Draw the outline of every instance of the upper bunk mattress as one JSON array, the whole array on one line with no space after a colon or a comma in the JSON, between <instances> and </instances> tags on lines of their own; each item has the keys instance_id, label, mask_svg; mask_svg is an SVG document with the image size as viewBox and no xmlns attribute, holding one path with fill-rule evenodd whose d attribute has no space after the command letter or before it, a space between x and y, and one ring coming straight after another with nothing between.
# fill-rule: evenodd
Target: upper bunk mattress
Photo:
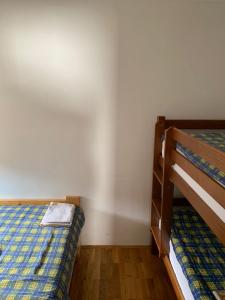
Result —
<instances>
[{"instance_id":1,"label":"upper bunk mattress","mask_svg":"<svg viewBox=\"0 0 225 300\"><path fill-rule=\"evenodd\" d=\"M22 206L0 206L0 299L24 299L28 300L39 299L68 299L68 289L71 278L75 256L79 235L84 223L84 214L80 208L76 207L72 225L69 227L42 227L39 225L47 209L47 206L39 206L26 205Z\"/></svg>"},{"instance_id":2,"label":"upper bunk mattress","mask_svg":"<svg viewBox=\"0 0 225 300\"><path fill-rule=\"evenodd\" d=\"M225 173L215 167L191 151L182 146L181 144L177 144L177 150L182 154L189 160L197 167L223 186L225 187ZM223 152L225 152L225 131L223 130L207 130L203 131L197 130L195 132L191 130L190 134L194 137L201 140L206 143L214 147Z\"/></svg>"},{"instance_id":3,"label":"upper bunk mattress","mask_svg":"<svg viewBox=\"0 0 225 300\"><path fill-rule=\"evenodd\" d=\"M204 300L214 299L212 292L216 290L225 290L225 248L218 240L201 218L191 207L174 207L173 224L171 234L171 240L174 252L184 274L187 279L192 293L195 299Z\"/></svg>"}]
</instances>

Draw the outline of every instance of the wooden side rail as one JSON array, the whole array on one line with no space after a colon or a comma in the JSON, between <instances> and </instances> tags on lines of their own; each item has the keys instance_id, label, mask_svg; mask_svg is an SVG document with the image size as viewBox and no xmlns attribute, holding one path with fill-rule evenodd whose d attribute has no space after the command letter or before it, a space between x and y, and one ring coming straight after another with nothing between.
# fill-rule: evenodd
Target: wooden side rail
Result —
<instances>
[{"instance_id":1,"label":"wooden side rail","mask_svg":"<svg viewBox=\"0 0 225 300\"><path fill-rule=\"evenodd\" d=\"M171 158L173 163L175 163L188 173L189 176L194 180L210 195L215 199L216 199L219 204L224 208L225 208L225 188L218 183L209 176L194 165L185 157L181 155L181 154L174 150L172 150Z\"/></svg>"},{"instance_id":2,"label":"wooden side rail","mask_svg":"<svg viewBox=\"0 0 225 300\"><path fill-rule=\"evenodd\" d=\"M181 288L177 280L176 275L171 264L168 256L167 255L163 257L163 261L166 268L172 284L178 300L185 300L185 299L182 292Z\"/></svg>"},{"instance_id":3,"label":"wooden side rail","mask_svg":"<svg viewBox=\"0 0 225 300\"><path fill-rule=\"evenodd\" d=\"M190 150L194 153L198 155L212 165L216 167L222 171L225 172L225 153L206 143L198 139L193 137L189 134L184 132L184 131L172 127L167 130L171 131L171 138L177 143L179 143Z\"/></svg>"},{"instance_id":4,"label":"wooden side rail","mask_svg":"<svg viewBox=\"0 0 225 300\"><path fill-rule=\"evenodd\" d=\"M160 117L162 121L164 118L164 124L165 128L174 127L175 127L179 129L225 129L225 120L172 120L168 120L164 117Z\"/></svg>"},{"instance_id":5,"label":"wooden side rail","mask_svg":"<svg viewBox=\"0 0 225 300\"><path fill-rule=\"evenodd\" d=\"M162 160L161 156L162 146L162 138L168 128L173 127L177 130L177 140L183 139L182 144L188 148L196 139L192 137L192 142L189 138L186 145L185 141L187 136L190 137L188 134L178 129L225 129L225 120L170 120L167 119L163 116L159 116L156 123L155 130L154 153L154 169L162 168ZM217 152L214 156L217 155L218 160L221 160L220 156L221 152L214 148L209 145L207 145L203 142L199 141L199 146L201 151L202 145L206 146L205 150L205 154L207 154L207 146L211 148L214 153ZM224 158L222 156L223 166L225 166ZM210 157L206 160L211 163ZM193 149L193 152L197 153L196 149Z\"/></svg>"},{"instance_id":6,"label":"wooden side rail","mask_svg":"<svg viewBox=\"0 0 225 300\"><path fill-rule=\"evenodd\" d=\"M11 199L0 199L0 206L5 205L13 206L16 205L46 205L50 203L51 202L66 203L73 204L77 206L80 206L80 196L66 196L65 199L59 199L55 198L49 199Z\"/></svg>"},{"instance_id":7,"label":"wooden side rail","mask_svg":"<svg viewBox=\"0 0 225 300\"><path fill-rule=\"evenodd\" d=\"M179 143L195 153L225 173L225 153L224 153L205 143L199 140L194 138L190 135L181 131L176 128L170 128L166 130L166 143L174 146L166 148L164 161L169 161L170 171L166 171L166 175L173 184L179 188L179 189L192 205L209 226L222 243L225 245L225 224L217 215L201 198L191 187L172 167L173 164L177 164L204 189L225 209L225 189L218 183L192 164L193 163L177 152L175 148L177 143Z\"/></svg>"}]
</instances>

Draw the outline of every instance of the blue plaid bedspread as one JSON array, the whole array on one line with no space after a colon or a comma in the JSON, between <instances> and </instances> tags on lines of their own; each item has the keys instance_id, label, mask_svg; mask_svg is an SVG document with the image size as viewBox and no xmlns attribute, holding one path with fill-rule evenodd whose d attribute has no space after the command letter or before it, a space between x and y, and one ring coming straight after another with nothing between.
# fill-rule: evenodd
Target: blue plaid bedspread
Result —
<instances>
[{"instance_id":1,"label":"blue plaid bedspread","mask_svg":"<svg viewBox=\"0 0 225 300\"><path fill-rule=\"evenodd\" d=\"M225 187L225 173L215 167L200 157L184 147L180 144L177 144L177 150L178 150L189 160L197 167L200 169L213 179L218 182ZM206 131L201 131L203 132L196 131L196 133L190 133L192 136L205 142L223 152L225 152L225 131L217 130L218 131L208 130Z\"/></svg>"},{"instance_id":2,"label":"blue plaid bedspread","mask_svg":"<svg viewBox=\"0 0 225 300\"><path fill-rule=\"evenodd\" d=\"M72 273L74 260L79 236L84 223L84 214L80 208L76 206L73 222L71 228L63 227L42 227L39 225L45 213L47 206L0 206L0 300L11 300L52 299L58 300L61 299L68 299L68 288Z\"/></svg>"},{"instance_id":3,"label":"blue plaid bedspread","mask_svg":"<svg viewBox=\"0 0 225 300\"><path fill-rule=\"evenodd\" d=\"M213 290L225 290L225 248L218 240L201 218L191 207L174 207L173 222L171 236L172 246L173 246L176 256L188 281L191 290L194 297L194 299L203 300L215 299L212 293Z\"/></svg>"}]
</instances>

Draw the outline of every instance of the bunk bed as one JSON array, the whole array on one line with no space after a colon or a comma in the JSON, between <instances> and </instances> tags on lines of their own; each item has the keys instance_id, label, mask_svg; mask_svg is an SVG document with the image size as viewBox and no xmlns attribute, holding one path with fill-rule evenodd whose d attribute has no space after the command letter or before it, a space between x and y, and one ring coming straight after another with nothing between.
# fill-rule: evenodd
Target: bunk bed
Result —
<instances>
[{"instance_id":1,"label":"bunk bed","mask_svg":"<svg viewBox=\"0 0 225 300\"><path fill-rule=\"evenodd\" d=\"M155 130L152 197L151 218L152 246L152 253L157 254L163 259L178 299L214 299L212 291L225 290L225 171L225 120L168 120L164 117L158 117ZM187 200L174 200L174 186L178 188ZM206 260L211 262L211 273L201 267L201 261L205 267ZM220 258L220 264L210 259L214 256ZM193 256L199 262L199 266L195 269ZM201 253L201 258L197 254L203 249L207 249L207 254ZM205 292L203 287L205 283L211 291ZM195 254L185 253L186 249L191 251ZM188 272L192 275L192 283L190 280ZM183 202L190 205L183 207ZM197 241L195 245L190 244L195 240ZM205 282L201 282L202 275ZM203 236L198 236L199 231ZM208 249L204 242L208 243ZM178 208L173 206L179 204Z\"/></svg>"},{"instance_id":2,"label":"bunk bed","mask_svg":"<svg viewBox=\"0 0 225 300\"><path fill-rule=\"evenodd\" d=\"M73 299L74 286L75 282L75 268L79 253L79 238L84 222L84 215L80 205L80 196L67 196L66 199L24 199L0 200L0 299L22 299L26 300L41 299ZM75 210L72 223L70 227L56 226L54 227L50 226L42 227L40 223L48 207L51 202L58 203L66 203L75 205Z\"/></svg>"}]
</instances>

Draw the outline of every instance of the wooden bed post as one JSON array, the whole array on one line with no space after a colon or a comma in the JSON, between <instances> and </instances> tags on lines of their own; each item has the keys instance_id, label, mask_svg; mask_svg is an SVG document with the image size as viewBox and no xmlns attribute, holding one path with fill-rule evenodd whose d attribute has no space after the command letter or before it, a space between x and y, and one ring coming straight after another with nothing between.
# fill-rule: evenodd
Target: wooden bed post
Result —
<instances>
[{"instance_id":1,"label":"wooden bed post","mask_svg":"<svg viewBox=\"0 0 225 300\"><path fill-rule=\"evenodd\" d=\"M159 236L157 236L157 231L154 236L154 228L157 229L157 225L155 224L159 221L155 220L155 216L157 213L155 210L159 211L158 212L158 217L159 217L161 209L161 189L160 176L157 176L157 174L160 174L161 165L160 167L159 162L161 156L162 146L162 137L164 133L165 129L165 121L166 121L165 117L161 116L159 116L156 123L155 127L154 148L153 168L152 189L152 199L151 207L152 205L151 214L151 228L153 236L151 244L151 251L153 255L159 254ZM155 200L158 204L155 203L157 207L153 206ZM158 244L157 241L157 237L158 239ZM162 174L162 169L161 172Z\"/></svg>"},{"instance_id":2,"label":"wooden bed post","mask_svg":"<svg viewBox=\"0 0 225 300\"><path fill-rule=\"evenodd\" d=\"M163 255L167 255L169 252L169 244L170 236L172 221L172 217L174 186L172 182L170 180L170 173L172 162L171 156L172 154L172 150L176 147L175 143L173 139L173 128L171 127L165 131L165 146L163 166L163 174L162 193L162 197L161 220L161 229L162 249Z\"/></svg>"},{"instance_id":3,"label":"wooden bed post","mask_svg":"<svg viewBox=\"0 0 225 300\"><path fill-rule=\"evenodd\" d=\"M159 159L161 155L162 147L162 137L165 131L165 124L166 118L162 116L158 116L157 119L157 121L155 127L154 147L154 155L153 168L155 169L158 167Z\"/></svg>"}]
</instances>

